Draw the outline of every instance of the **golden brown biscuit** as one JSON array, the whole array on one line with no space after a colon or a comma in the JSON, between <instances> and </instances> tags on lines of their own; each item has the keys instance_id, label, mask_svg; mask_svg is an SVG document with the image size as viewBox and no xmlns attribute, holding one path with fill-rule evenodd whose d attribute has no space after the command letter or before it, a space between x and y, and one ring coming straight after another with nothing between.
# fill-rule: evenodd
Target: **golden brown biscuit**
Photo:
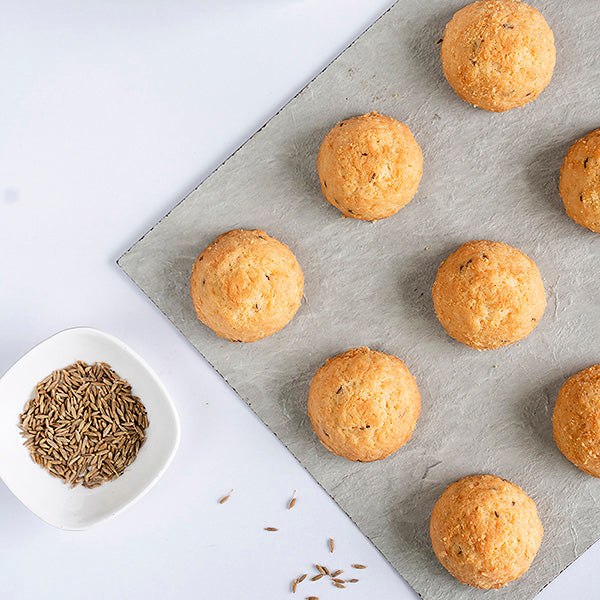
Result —
<instances>
[{"instance_id":1,"label":"golden brown biscuit","mask_svg":"<svg viewBox=\"0 0 600 600\"><path fill-rule=\"evenodd\" d=\"M564 203L567 214L577 223L595 232L600 234L600 129L596 129L574 143L569 149L561 167L559 191Z\"/></svg>"},{"instance_id":2,"label":"golden brown biscuit","mask_svg":"<svg viewBox=\"0 0 600 600\"><path fill-rule=\"evenodd\" d=\"M338 455L354 461L368 462L382 459L396 451L410 439L420 413L420 394L414 379L403 362L395 356L363 347L350 350L326 361L313 377L309 393L308 412L314 431L327 449Z\"/></svg>"},{"instance_id":3,"label":"golden brown biscuit","mask_svg":"<svg viewBox=\"0 0 600 600\"><path fill-rule=\"evenodd\" d=\"M430 535L433 549L440 563L460 582L475 587L487 589L492 588L497 589L522 576L528 569L539 548L543 534L543 528L534 502L521 488L510 482L492 475L476 475L461 479L448 486L434 506L430 523Z\"/></svg>"},{"instance_id":4,"label":"golden brown biscuit","mask_svg":"<svg viewBox=\"0 0 600 600\"><path fill-rule=\"evenodd\" d=\"M540 13L534 8L516 0L481 0L468 5L457 12L446 26L441 47L441 58L444 73L449 83L463 100L488 111L503 112L523 105L535 99L548 84L551 79L556 57L553 33Z\"/></svg>"},{"instance_id":5,"label":"golden brown biscuit","mask_svg":"<svg viewBox=\"0 0 600 600\"><path fill-rule=\"evenodd\" d=\"M303 290L303 273L294 255L286 245L259 230L232 230L220 236L199 255L194 264L191 279L191 295L198 318L218 335L231 341L242 342L256 341L274 333L284 327L292 318L300 306Z\"/></svg>"},{"instance_id":6,"label":"golden brown biscuit","mask_svg":"<svg viewBox=\"0 0 600 600\"><path fill-rule=\"evenodd\" d=\"M584 472L595 477L600 477L600 365L595 365L580 372L568 379L561 389L555 406L552 420L554 437L558 447L565 457Z\"/></svg>"},{"instance_id":7,"label":"golden brown biscuit","mask_svg":"<svg viewBox=\"0 0 600 600\"><path fill-rule=\"evenodd\" d=\"M466 345L479 350L495 349L518 341L530 334L537 325L545 309L546 299L542 278L534 262L520 251L504 243L487 241L473 241L462 245L441 264L433 288L433 299L436 315L450 336Z\"/></svg>"},{"instance_id":8,"label":"golden brown biscuit","mask_svg":"<svg viewBox=\"0 0 600 600\"><path fill-rule=\"evenodd\" d=\"M393 118L373 112L339 122L326 136L319 150L317 164L322 191L329 203L337 208L347 217L373 221L391 216L408 203L416 193L422 174L422 150L407 126Z\"/></svg>"}]
</instances>

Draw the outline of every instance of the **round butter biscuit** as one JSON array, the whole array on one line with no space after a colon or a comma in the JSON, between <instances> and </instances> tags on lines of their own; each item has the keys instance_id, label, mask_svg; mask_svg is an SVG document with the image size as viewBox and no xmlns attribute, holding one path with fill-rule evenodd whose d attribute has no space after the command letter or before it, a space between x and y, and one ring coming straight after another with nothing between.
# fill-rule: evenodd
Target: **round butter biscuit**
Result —
<instances>
[{"instance_id":1,"label":"round butter biscuit","mask_svg":"<svg viewBox=\"0 0 600 600\"><path fill-rule=\"evenodd\" d=\"M584 472L595 477L600 477L600 365L597 364L580 372L568 379L561 389L555 406L552 419L554 438L559 449L567 459Z\"/></svg>"},{"instance_id":2,"label":"round butter biscuit","mask_svg":"<svg viewBox=\"0 0 600 600\"><path fill-rule=\"evenodd\" d=\"M543 314L546 304L546 298L542 279L539 270L533 261L520 251L504 243L488 241L471 241L461 246L441 264L432 291L435 313L450 336L462 343L478 350L494 349L511 344L523 339L533 331Z\"/></svg>"},{"instance_id":3,"label":"round butter biscuit","mask_svg":"<svg viewBox=\"0 0 600 600\"><path fill-rule=\"evenodd\" d=\"M373 221L389 217L406 205L416 193L422 174L423 159L421 149L407 126L393 118L373 112L342 121L335 125L324 138L318 153L317 166L322 191L328 202L340 210L345 217Z\"/></svg>"},{"instance_id":4,"label":"round butter biscuit","mask_svg":"<svg viewBox=\"0 0 600 600\"><path fill-rule=\"evenodd\" d=\"M556 54L553 33L541 14L535 8L516 0L481 0L468 5L456 12L446 27L441 45L441 59L444 73L451 86L462 99L473 105L489 111L502 112L521 106L535 99L550 82L555 64Z\"/></svg>"},{"instance_id":5,"label":"round butter biscuit","mask_svg":"<svg viewBox=\"0 0 600 600\"><path fill-rule=\"evenodd\" d=\"M534 502L521 488L510 482L492 475L477 475L463 478L449 485L437 501L433 509L430 522L430 535L433 549L440 563L460 582L474 587L486 589L497 589L522 576L529 568L539 548L544 532Z\"/></svg>"},{"instance_id":6,"label":"round butter biscuit","mask_svg":"<svg viewBox=\"0 0 600 600\"><path fill-rule=\"evenodd\" d=\"M277 332L289 322L300 307L303 291L303 273L294 255L286 245L260 230L242 230L238 229L222 234L199 255L194 264L191 277L191 296L198 318L219 336L234 342L250 342L258 340Z\"/></svg>"},{"instance_id":7,"label":"round butter biscuit","mask_svg":"<svg viewBox=\"0 0 600 600\"><path fill-rule=\"evenodd\" d=\"M395 452L409 440L415 428L420 412L420 394L415 380L403 362L395 356L361 347L347 351L328 360L313 377L309 392L308 413L315 433L326 448L336 454L353 461L368 462L382 459Z\"/></svg>"},{"instance_id":8,"label":"round butter biscuit","mask_svg":"<svg viewBox=\"0 0 600 600\"><path fill-rule=\"evenodd\" d=\"M580 225L600 234L600 129L596 129L574 143L569 149L561 167L559 190L568 216Z\"/></svg>"}]
</instances>

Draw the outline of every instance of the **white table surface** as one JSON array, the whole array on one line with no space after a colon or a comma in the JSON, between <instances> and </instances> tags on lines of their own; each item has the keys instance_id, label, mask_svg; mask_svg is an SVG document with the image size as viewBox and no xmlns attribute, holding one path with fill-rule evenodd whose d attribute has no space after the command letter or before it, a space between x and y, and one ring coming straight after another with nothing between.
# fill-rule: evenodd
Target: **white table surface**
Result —
<instances>
[{"instance_id":1,"label":"white table surface","mask_svg":"<svg viewBox=\"0 0 600 600\"><path fill-rule=\"evenodd\" d=\"M281 599L314 595L322 598L416 598L415 594L262 423L114 263L120 254L203 179L392 4L390 0L219 0L133 1L79 0L1 2L0 42L0 374L32 346L62 328L91 325L115 334L141 354L156 370L174 397L182 422L182 443L171 468L146 497L117 517L86 532L61 532L39 521L0 483L0 597L7 600L26 598L145 598ZM600 545L594 546L537 597L541 600L600 597ZM356 573L361 582L342 591L320 582L301 585L295 597L290 592L290 581L298 574L311 571L316 561L338 569L360 561L370 568ZM299 497L293 511L285 508L295 488ZM225 505L216 502L233 487L234 493ZM328 554L327 538L337 541L334 555ZM264 532L265 525L279 527L278 533Z\"/></svg>"}]
</instances>

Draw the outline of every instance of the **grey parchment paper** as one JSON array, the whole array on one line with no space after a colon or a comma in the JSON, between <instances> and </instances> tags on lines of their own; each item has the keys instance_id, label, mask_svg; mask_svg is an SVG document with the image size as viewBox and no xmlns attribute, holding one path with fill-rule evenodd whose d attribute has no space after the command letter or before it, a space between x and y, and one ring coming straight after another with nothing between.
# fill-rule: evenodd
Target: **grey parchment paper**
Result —
<instances>
[{"instance_id":1,"label":"grey parchment paper","mask_svg":"<svg viewBox=\"0 0 600 600\"><path fill-rule=\"evenodd\" d=\"M126 272L208 360L329 493L405 579L425 600L530 599L600 536L600 482L580 472L560 455L552 439L551 416L558 389L571 374L600 361L600 236L576 225L565 215L557 190L559 167L571 142L600 125L600 1L539 0L535 3L555 32L559 60L551 84L535 102L505 114L492 114L469 106L457 97L443 78L437 42L453 12L465 4L464 0L407 0L398 2L280 112L138 242L118 262ZM400 356L415 376L422 394L422 413L412 440L394 456L373 464L354 464L326 451L312 433L305 409L311 376L327 357L361 344ZM546 532L540 550L528 574L500 591L479 591L457 583L436 561L427 534L433 502L450 482L473 473L491 473L514 481L535 499ZM291 246L305 272L305 301L291 323L280 332L255 344L235 344L220 339L197 320L189 297L189 277L196 255L218 235L233 228L261 228ZM460 244L473 239L502 240L522 250L536 261L544 278L548 299L546 312L535 332L520 344L482 354L450 339L435 318L430 292L439 263ZM424 175L416 197L394 217L373 224L344 218L320 196L315 160L322 137L336 121L373 110L393 116L408 124L424 151Z\"/></svg>"}]
</instances>

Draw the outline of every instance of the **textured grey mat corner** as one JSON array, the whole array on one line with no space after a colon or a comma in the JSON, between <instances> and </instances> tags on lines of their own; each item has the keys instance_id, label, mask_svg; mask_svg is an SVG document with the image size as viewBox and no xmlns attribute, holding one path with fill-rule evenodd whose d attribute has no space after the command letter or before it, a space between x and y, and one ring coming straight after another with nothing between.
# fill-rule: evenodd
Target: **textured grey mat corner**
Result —
<instances>
[{"instance_id":1,"label":"textured grey mat corner","mask_svg":"<svg viewBox=\"0 0 600 600\"><path fill-rule=\"evenodd\" d=\"M600 482L579 472L562 457L553 443L550 418L558 389L569 375L600 360L600 308L598 289L600 238L567 219L557 194L558 171L566 149L576 138L600 125L600 39L595 26L600 20L600 4L592 0L566 3L555 0L535 1L556 34L558 59L553 81L537 100L524 108L497 115L474 109L457 98L442 77L437 41L452 13L464 4L464 0L405 1L395 5L262 129L124 255L118 263L244 399L425 600L458 600L484 597L530 599L600 536ZM305 410L310 377L328 356L363 344L401 356L416 377L424 399L422 413L412 440L393 457L375 464L354 464L329 454L312 434ZM488 472L507 478L522 486L536 501L546 531L540 551L527 575L500 591L483 592L460 585L437 563L428 541L428 520L433 504L446 485L463 475ZM305 302L291 324L274 336L253 344L237 345L219 339L197 321L189 297L189 276L195 256L220 233L235 228L261 228L291 246L306 274ZM536 331L519 345L480 354L449 339L434 317L430 291L439 263L462 242L484 238L504 241L524 251L538 263L548 292L548 308ZM338 120L375 109L407 122L424 150L424 175L416 198L395 217L373 224L345 219L321 197L315 170L317 150L324 134Z\"/></svg>"}]
</instances>

